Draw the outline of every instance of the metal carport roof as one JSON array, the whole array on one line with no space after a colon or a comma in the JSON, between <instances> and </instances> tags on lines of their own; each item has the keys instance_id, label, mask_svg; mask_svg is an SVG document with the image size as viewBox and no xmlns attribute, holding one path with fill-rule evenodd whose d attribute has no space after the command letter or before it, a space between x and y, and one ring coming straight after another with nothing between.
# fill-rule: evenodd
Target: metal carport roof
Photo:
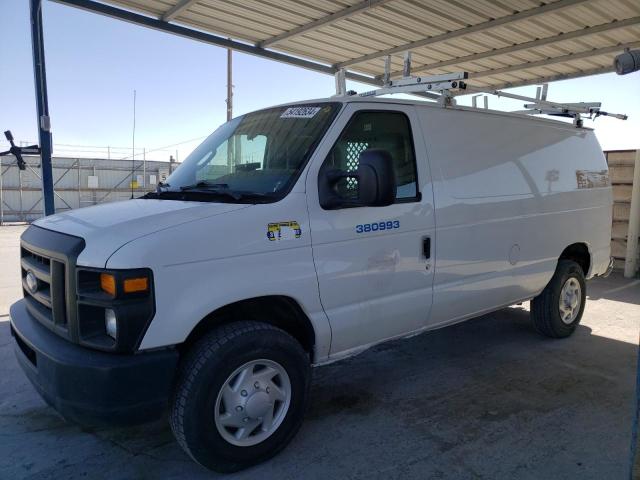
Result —
<instances>
[{"instance_id":1,"label":"metal carport roof","mask_svg":"<svg viewBox=\"0 0 640 480\"><path fill-rule=\"evenodd\" d=\"M203 41L329 73L345 68L350 73L349 77L370 83L379 83L383 73L385 55L392 55L392 78L402 76L402 52L412 51L412 74L421 75L469 71L469 85L482 88L503 88L540 83L613 71L613 58L625 48L640 48L640 2L636 0L554 0L550 1L516 0L301 0L103 0L99 3L91 0L53 0L181 35L181 27L211 35Z\"/></svg>"}]
</instances>

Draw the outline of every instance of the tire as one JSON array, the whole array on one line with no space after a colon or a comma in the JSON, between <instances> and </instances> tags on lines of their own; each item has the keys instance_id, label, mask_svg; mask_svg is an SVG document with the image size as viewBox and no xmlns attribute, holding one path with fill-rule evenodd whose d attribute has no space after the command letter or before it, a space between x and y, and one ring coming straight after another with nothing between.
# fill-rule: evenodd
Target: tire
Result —
<instances>
[{"instance_id":1,"label":"tire","mask_svg":"<svg viewBox=\"0 0 640 480\"><path fill-rule=\"evenodd\" d=\"M173 433L181 447L197 462L207 468L222 473L234 472L269 459L283 449L293 438L301 426L307 404L311 373L309 356L295 339L282 330L265 323L250 321L242 321L221 326L207 334L194 345L182 361L170 405L170 422Z\"/></svg>"},{"instance_id":2,"label":"tire","mask_svg":"<svg viewBox=\"0 0 640 480\"><path fill-rule=\"evenodd\" d=\"M586 285L583 270L576 262L564 259L559 261L557 268L551 280L542 292L531 301L531 315L535 329L543 335L554 338L562 338L570 336L574 331L579 323L583 314L586 302ZM566 285L567 290L562 294ZM563 302L561 310L561 298Z\"/></svg>"}]
</instances>

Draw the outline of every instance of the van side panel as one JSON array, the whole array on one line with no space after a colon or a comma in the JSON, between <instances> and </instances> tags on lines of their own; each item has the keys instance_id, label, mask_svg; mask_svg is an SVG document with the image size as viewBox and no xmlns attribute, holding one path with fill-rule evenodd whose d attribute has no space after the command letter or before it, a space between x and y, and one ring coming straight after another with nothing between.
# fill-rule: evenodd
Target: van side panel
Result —
<instances>
[{"instance_id":1,"label":"van side panel","mask_svg":"<svg viewBox=\"0 0 640 480\"><path fill-rule=\"evenodd\" d=\"M311 241L305 193L295 190L282 200L275 203L252 205L227 215L222 215L198 220L166 229L135 240L121 247L108 261L107 268L147 267L153 270L156 302L156 313L142 341L141 350L182 343L203 317L221 307L250 298L273 295L286 296L296 301L310 320L315 333L314 360L321 361L327 357L331 341L331 332L328 320L321 306L311 248Z\"/></svg>"},{"instance_id":2,"label":"van side panel","mask_svg":"<svg viewBox=\"0 0 640 480\"><path fill-rule=\"evenodd\" d=\"M436 209L437 242L432 325L445 324L493 310L538 295L550 280L562 251L572 243L586 243L591 255L591 275L605 272L608 263L611 221L611 193L606 162L593 132L543 120L497 113L446 109L418 108L432 169Z\"/></svg>"}]
</instances>

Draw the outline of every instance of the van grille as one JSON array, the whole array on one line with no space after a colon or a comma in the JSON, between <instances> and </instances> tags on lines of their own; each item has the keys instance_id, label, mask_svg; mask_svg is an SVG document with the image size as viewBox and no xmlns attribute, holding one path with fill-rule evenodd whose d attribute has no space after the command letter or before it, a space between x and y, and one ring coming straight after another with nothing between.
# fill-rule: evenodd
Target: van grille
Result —
<instances>
[{"instance_id":1,"label":"van grille","mask_svg":"<svg viewBox=\"0 0 640 480\"><path fill-rule=\"evenodd\" d=\"M65 272L65 266L63 262L46 257L30 250L23 245L21 252L22 283L24 295L27 300L27 306L31 313L35 317L42 323L47 323L66 328L68 320L66 311ZM31 291L27 282L27 275L30 271L37 280L37 287L35 291Z\"/></svg>"},{"instance_id":2,"label":"van grille","mask_svg":"<svg viewBox=\"0 0 640 480\"><path fill-rule=\"evenodd\" d=\"M81 238L45 229L32 225L21 235L21 262L22 284L25 303L30 314L40 323L59 335L77 343L78 339L76 296L76 261L80 253L84 248L84 240Z\"/></svg>"}]
</instances>

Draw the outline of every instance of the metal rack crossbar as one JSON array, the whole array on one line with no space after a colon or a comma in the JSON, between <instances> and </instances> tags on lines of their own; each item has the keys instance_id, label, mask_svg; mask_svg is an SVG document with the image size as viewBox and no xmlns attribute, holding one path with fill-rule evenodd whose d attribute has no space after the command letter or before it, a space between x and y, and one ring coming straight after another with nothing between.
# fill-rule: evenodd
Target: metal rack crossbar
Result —
<instances>
[{"instance_id":1,"label":"metal rack crossbar","mask_svg":"<svg viewBox=\"0 0 640 480\"><path fill-rule=\"evenodd\" d=\"M389 80L382 88L358 94L362 97L399 93L410 93L437 92L441 95L446 92L452 89L466 89L466 84L463 80L468 78L468 72L457 72L457 73L420 77L404 77L398 80ZM439 95L434 95L435 99L439 98Z\"/></svg>"},{"instance_id":2,"label":"metal rack crossbar","mask_svg":"<svg viewBox=\"0 0 640 480\"><path fill-rule=\"evenodd\" d=\"M607 116L623 120L627 119L628 115L608 112L601 110L601 102L589 102L567 103L550 101L546 99L548 88L548 83L539 88L538 86L536 97L530 97L506 92L499 90L485 90L469 87L469 91L473 92L490 94L495 96L531 102L524 104L525 110L510 112L528 115L542 114L572 118L575 126L579 127L583 127L583 115L587 115L589 119L593 119L599 116Z\"/></svg>"},{"instance_id":3,"label":"metal rack crossbar","mask_svg":"<svg viewBox=\"0 0 640 480\"><path fill-rule=\"evenodd\" d=\"M403 77L398 80L390 80L391 56L386 56L385 61L385 69L381 88L361 93L357 95L363 97L378 96L387 94L404 93L416 95L439 101L444 106L455 105L455 100L449 90L455 89L464 90L466 86L467 72L459 72L429 76L411 76L411 51L406 51L404 58ZM336 89L336 96L353 95L357 93L346 90L346 71L342 69L335 73Z\"/></svg>"}]
</instances>

